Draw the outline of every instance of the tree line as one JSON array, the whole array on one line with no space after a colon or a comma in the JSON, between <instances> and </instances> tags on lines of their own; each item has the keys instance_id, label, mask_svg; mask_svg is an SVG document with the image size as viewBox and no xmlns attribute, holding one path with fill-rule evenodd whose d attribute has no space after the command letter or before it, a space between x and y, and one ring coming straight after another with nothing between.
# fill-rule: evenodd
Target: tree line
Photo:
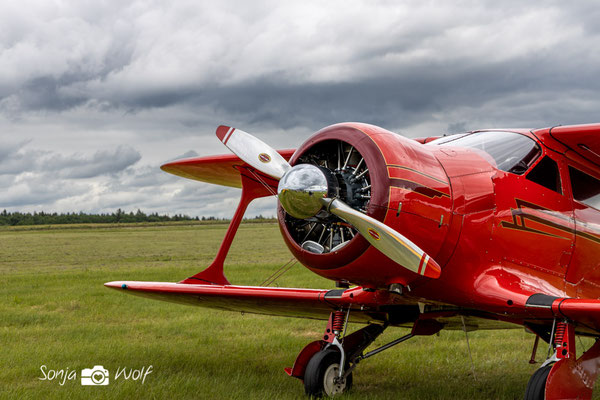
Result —
<instances>
[{"instance_id":1,"label":"tree line","mask_svg":"<svg viewBox=\"0 0 600 400\"><path fill-rule=\"evenodd\" d=\"M77 213L47 213L42 211L30 213L14 212L7 212L5 209L0 215L0 225L46 225L61 224L100 223L124 223L147 222L186 221L200 220L199 216L193 217L181 214L176 214L172 216L166 215L160 215L157 213L147 214L138 209L136 213L132 212L127 213L119 208L119 209L112 213L90 214L81 212ZM212 217L202 217L202 220L215 220L218 218Z\"/></svg>"},{"instance_id":2,"label":"tree line","mask_svg":"<svg viewBox=\"0 0 600 400\"><path fill-rule=\"evenodd\" d=\"M15 226L16 225L46 225L69 224L75 224L118 223L158 222L181 221L229 221L229 219L211 216L207 217L192 217L182 214L176 214L172 216L155 213L147 214L138 209L137 212L126 212L119 208L114 213L90 214L82 212L76 213L48 213L43 211L30 213L16 212L8 212L5 209L0 215L0 226L5 225ZM271 221L275 219L259 215L251 219L259 222L265 220Z\"/></svg>"}]
</instances>

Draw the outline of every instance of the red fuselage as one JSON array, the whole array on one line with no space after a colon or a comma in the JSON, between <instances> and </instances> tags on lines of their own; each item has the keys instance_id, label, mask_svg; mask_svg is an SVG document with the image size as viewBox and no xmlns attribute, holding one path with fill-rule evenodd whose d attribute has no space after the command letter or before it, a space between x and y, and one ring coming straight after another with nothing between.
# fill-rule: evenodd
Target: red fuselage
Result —
<instances>
[{"instance_id":1,"label":"red fuselage","mask_svg":"<svg viewBox=\"0 0 600 400\"><path fill-rule=\"evenodd\" d=\"M313 254L302 249L291 236L284 220L284 211L279 207L280 226L286 243L294 255L313 272L336 281L344 280L368 288L386 288L395 283L407 286L407 296L493 312L506 313L507 308L514 304L522 305L532 293L540 292L557 296L600 298L600 271L597 267L600 253L600 211L574 200L569 177L569 166L596 177L599 173L596 166L551 137L548 129L532 132L519 130L512 133L528 137L537 143L538 151L517 173L503 171L486 151L435 143L424 144L374 126L362 124L340 124L323 129L300 147L290 161L292 166L304 152L322 141L338 140L352 145L364 158L368 166L372 188L367 213L406 236L437 261L443 270L440 278L435 280L420 277L394 263L358 235L340 250L324 254ZM557 181L546 183L546 164L554 165L552 161L558 166Z\"/></svg>"}]
</instances>

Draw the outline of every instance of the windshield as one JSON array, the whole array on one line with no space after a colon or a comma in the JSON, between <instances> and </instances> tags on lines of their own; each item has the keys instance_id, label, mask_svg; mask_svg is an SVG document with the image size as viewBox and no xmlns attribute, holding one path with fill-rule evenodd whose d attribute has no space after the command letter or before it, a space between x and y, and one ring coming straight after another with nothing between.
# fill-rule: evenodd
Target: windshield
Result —
<instances>
[{"instance_id":1,"label":"windshield","mask_svg":"<svg viewBox=\"0 0 600 400\"><path fill-rule=\"evenodd\" d=\"M444 137L430 142L426 145L438 145L471 148L480 150L488 154L495 162L498 169L520 175L527 171L528 169L541 153L540 149L536 142L528 137L517 133L504 131L486 131L463 135L455 135L448 137Z\"/></svg>"}]
</instances>

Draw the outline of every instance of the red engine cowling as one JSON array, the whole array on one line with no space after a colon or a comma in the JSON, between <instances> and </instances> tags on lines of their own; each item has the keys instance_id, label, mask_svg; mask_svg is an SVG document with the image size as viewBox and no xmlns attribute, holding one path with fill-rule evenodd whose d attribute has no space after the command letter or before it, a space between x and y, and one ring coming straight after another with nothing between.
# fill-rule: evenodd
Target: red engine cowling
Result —
<instances>
[{"instance_id":1,"label":"red engine cowling","mask_svg":"<svg viewBox=\"0 0 600 400\"><path fill-rule=\"evenodd\" d=\"M452 224L452 209L453 201L450 183L443 168L429 147L376 126L356 123L344 123L325 128L315 134L297 150L290 161L291 165L310 163L329 169L339 181L339 196L342 201L397 230L434 258L442 268L450 256L460 230L460 223ZM374 248L349 225L323 211L315 217L304 220L295 219L278 206L278 216L283 237L294 256L315 273L333 280L344 280L367 287L385 287L393 283L407 284L414 281L419 276L395 263ZM319 250L315 251L307 242L318 243Z\"/></svg>"}]
</instances>

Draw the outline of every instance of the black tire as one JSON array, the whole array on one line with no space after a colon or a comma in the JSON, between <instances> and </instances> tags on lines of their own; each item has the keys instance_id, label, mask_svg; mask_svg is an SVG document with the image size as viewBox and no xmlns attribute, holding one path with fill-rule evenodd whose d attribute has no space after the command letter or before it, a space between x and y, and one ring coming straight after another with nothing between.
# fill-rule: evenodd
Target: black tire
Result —
<instances>
[{"instance_id":1,"label":"black tire","mask_svg":"<svg viewBox=\"0 0 600 400\"><path fill-rule=\"evenodd\" d=\"M352 372L348 375L343 383L334 384L332 381L332 375L338 371L340 359L340 352L336 349L331 348L320 351L313 356L307 365L304 376L305 393L309 396L318 398L324 396L332 397L347 391L352 387Z\"/></svg>"},{"instance_id":2,"label":"black tire","mask_svg":"<svg viewBox=\"0 0 600 400\"><path fill-rule=\"evenodd\" d=\"M538 369L531 377L528 383L526 390L524 400L545 400L545 387L548 376L553 364L551 364Z\"/></svg>"}]
</instances>

